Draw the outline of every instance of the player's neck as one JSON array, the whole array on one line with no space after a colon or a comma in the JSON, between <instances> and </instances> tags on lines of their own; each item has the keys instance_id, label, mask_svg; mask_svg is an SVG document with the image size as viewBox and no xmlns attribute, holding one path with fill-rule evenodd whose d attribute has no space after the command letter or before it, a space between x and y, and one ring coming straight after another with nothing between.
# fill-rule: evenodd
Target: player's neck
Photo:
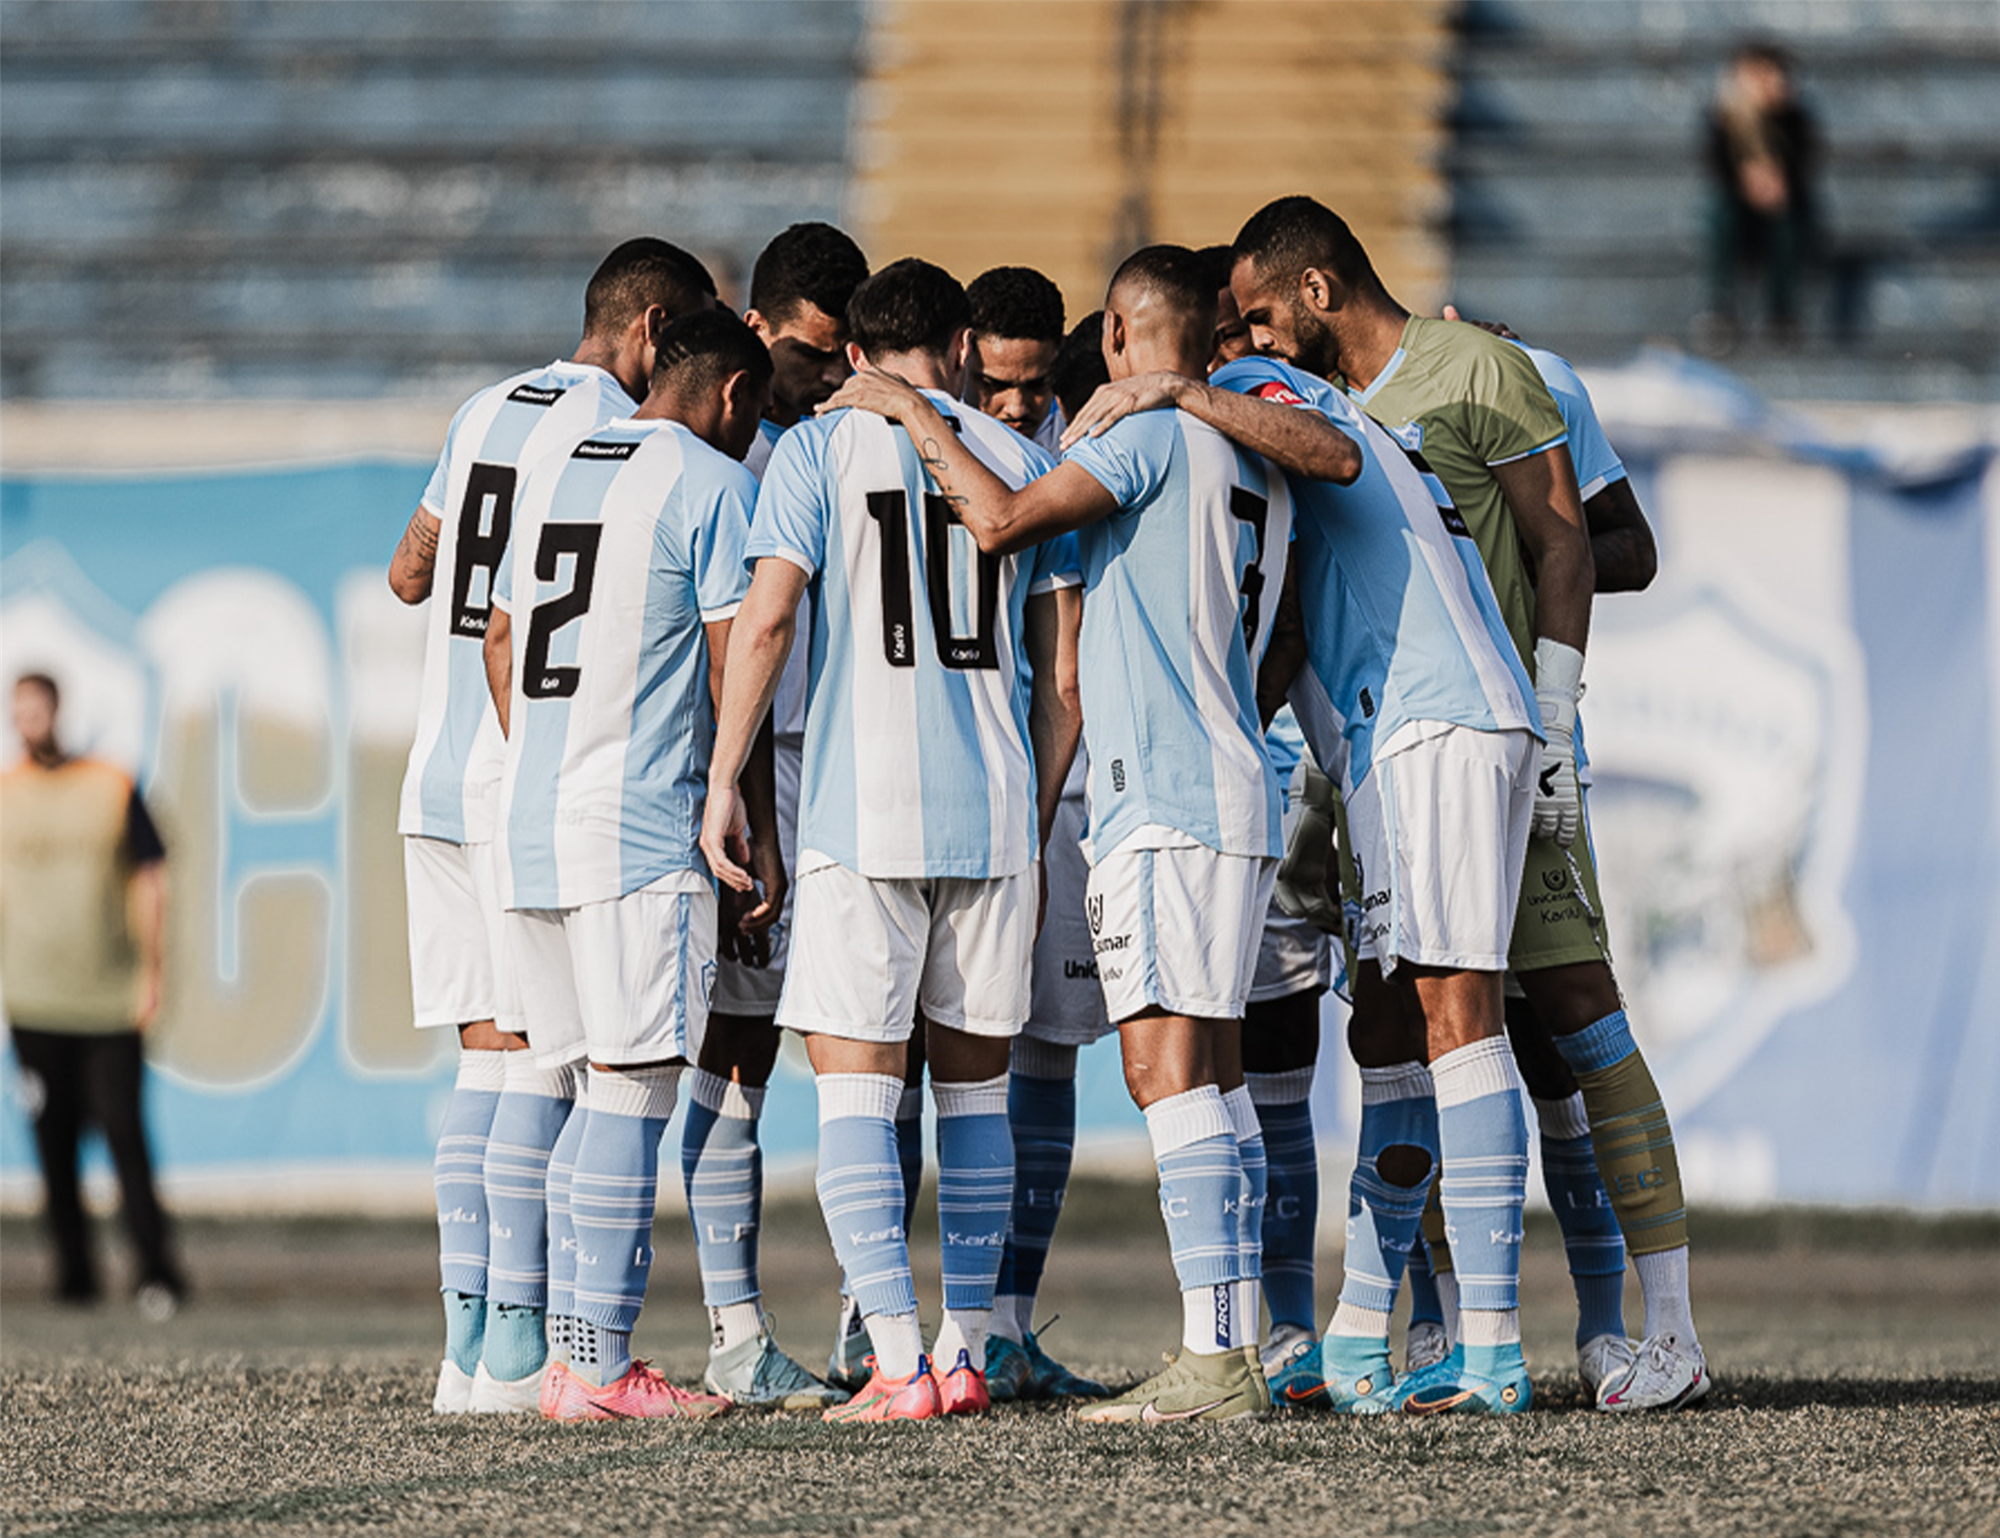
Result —
<instances>
[{"instance_id":1,"label":"player's neck","mask_svg":"<svg viewBox=\"0 0 2000 1538\"><path fill-rule=\"evenodd\" d=\"M961 381L950 377L942 359L928 351L901 352L868 359L870 366L897 374L915 387L955 396Z\"/></svg>"},{"instance_id":2,"label":"player's neck","mask_svg":"<svg viewBox=\"0 0 2000 1538\"><path fill-rule=\"evenodd\" d=\"M626 356L619 340L585 336L580 342L570 361L577 364L599 368L613 377L633 400L642 401L647 397L649 383L639 358Z\"/></svg>"},{"instance_id":3,"label":"player's neck","mask_svg":"<svg viewBox=\"0 0 2000 1538\"><path fill-rule=\"evenodd\" d=\"M1352 388L1367 389L1379 377L1401 344L1402 335L1410 314L1386 293L1353 296L1331 322L1337 346L1339 370Z\"/></svg>"}]
</instances>

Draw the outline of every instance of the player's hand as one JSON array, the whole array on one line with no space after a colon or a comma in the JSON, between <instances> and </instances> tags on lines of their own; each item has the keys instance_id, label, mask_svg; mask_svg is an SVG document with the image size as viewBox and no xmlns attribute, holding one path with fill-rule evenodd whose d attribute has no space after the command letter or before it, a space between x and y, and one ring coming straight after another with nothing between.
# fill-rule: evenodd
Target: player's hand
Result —
<instances>
[{"instance_id":1,"label":"player's hand","mask_svg":"<svg viewBox=\"0 0 2000 1538\"><path fill-rule=\"evenodd\" d=\"M1059 446L1065 450L1086 436L1097 436L1126 416L1136 412L1175 406L1191 381L1180 375L1165 371L1156 371L1109 383L1098 388L1063 433Z\"/></svg>"},{"instance_id":2,"label":"player's hand","mask_svg":"<svg viewBox=\"0 0 2000 1538\"><path fill-rule=\"evenodd\" d=\"M755 890L745 893L723 886L718 895L718 951L721 956L747 967L762 969L768 966L770 954L768 929L745 930L744 917L761 902L761 896Z\"/></svg>"},{"instance_id":3,"label":"player's hand","mask_svg":"<svg viewBox=\"0 0 2000 1538\"><path fill-rule=\"evenodd\" d=\"M824 414L843 409L860 409L899 423L906 421L913 407L923 404L922 394L902 377L886 370L867 368L853 373L833 395L815 408L815 414Z\"/></svg>"},{"instance_id":4,"label":"player's hand","mask_svg":"<svg viewBox=\"0 0 2000 1538\"><path fill-rule=\"evenodd\" d=\"M1582 652L1544 636L1536 646L1536 695L1545 737L1539 765L1531 830L1534 836L1552 838L1565 849L1574 842L1582 821L1581 793L1576 773L1574 736L1581 689Z\"/></svg>"},{"instance_id":5,"label":"player's hand","mask_svg":"<svg viewBox=\"0 0 2000 1538\"><path fill-rule=\"evenodd\" d=\"M746 853L749 866L755 872L757 901L747 906L739 919L743 945L754 948L758 958L746 963L760 968L768 965L770 949L770 930L782 913L788 893L788 879L775 830L753 832Z\"/></svg>"},{"instance_id":6,"label":"player's hand","mask_svg":"<svg viewBox=\"0 0 2000 1538\"><path fill-rule=\"evenodd\" d=\"M1464 316L1455 306L1448 304L1443 307L1442 318L1471 325L1504 339L1512 341L1520 341L1516 333L1504 323L1493 321L1474 320Z\"/></svg>"},{"instance_id":7,"label":"player's hand","mask_svg":"<svg viewBox=\"0 0 2000 1538\"><path fill-rule=\"evenodd\" d=\"M158 1017L163 1002L163 978L160 968L153 966L145 969L140 977L132 1011L132 1024L135 1029L142 1032L148 1029Z\"/></svg>"},{"instance_id":8,"label":"player's hand","mask_svg":"<svg viewBox=\"0 0 2000 1538\"><path fill-rule=\"evenodd\" d=\"M733 891L743 893L753 890L753 878L742 862L747 859L747 818L741 795L735 784L720 786L711 783L699 843L713 876Z\"/></svg>"}]
</instances>

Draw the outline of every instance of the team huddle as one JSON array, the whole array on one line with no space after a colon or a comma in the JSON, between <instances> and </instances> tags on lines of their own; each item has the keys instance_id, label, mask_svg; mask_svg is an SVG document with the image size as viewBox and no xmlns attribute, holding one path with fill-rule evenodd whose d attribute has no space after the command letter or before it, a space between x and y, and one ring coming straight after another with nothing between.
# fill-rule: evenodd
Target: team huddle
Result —
<instances>
[{"instance_id":1,"label":"team huddle","mask_svg":"<svg viewBox=\"0 0 2000 1538\"><path fill-rule=\"evenodd\" d=\"M1604 1411L1681 1407L1710 1388L1688 1301L1686 1225L1671 1129L1614 983L1588 831L1579 700L1592 597L1652 580L1652 536L1579 381L1563 360L1467 322L1409 316L1336 214L1300 196L1268 204L1223 248L1144 247L1119 265L1100 311L1067 331L1060 291L1030 268L994 268L969 285L914 257L871 271L852 239L827 224L794 224L758 257L740 319L695 257L656 238L621 244L591 277L575 356L501 381L464 404L389 570L399 598L430 603L421 714L402 801L417 1025L456 1028L462 1049L435 1165L447 1337L434 1408L577 1419L714 1416L738 1405L818 1410L837 1423L984 1413L995 1400L1073 1400L1083 1422L1242 1419L1285 1407L1353 1414L1520 1413L1532 1403L1517 1310L1530 1096L1578 1303L1578 1370ZM1119 1395L1051 1358L1032 1325L1072 1163L1078 1050L1114 1033L1153 1147L1184 1332L1165 1369ZM818 1089L818 1197L845 1282L824 1377L787 1355L759 1301L760 1114L784 1030L800 1035ZM629 1352L650 1272L661 1141L685 1084L681 1162L712 1349L700 1392L671 1383ZM1339 1301L1322 1332L1312 1266L1320 1189L1310 1104L1324 993L1344 975L1363 1096ZM935 1116L942 1315L926 1343L910 1263L926 1076ZM1645 1300L1638 1340L1622 1317L1628 1253ZM1397 1368L1390 1319L1405 1282L1413 1302Z\"/></svg>"}]
</instances>

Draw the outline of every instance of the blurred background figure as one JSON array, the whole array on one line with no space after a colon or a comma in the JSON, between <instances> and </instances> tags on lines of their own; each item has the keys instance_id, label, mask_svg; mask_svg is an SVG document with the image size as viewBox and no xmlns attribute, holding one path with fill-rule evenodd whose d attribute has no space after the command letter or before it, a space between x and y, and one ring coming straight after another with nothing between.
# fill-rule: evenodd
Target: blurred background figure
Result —
<instances>
[{"instance_id":1,"label":"blurred background figure","mask_svg":"<svg viewBox=\"0 0 2000 1538\"><path fill-rule=\"evenodd\" d=\"M89 1304L101 1296L78 1173L82 1133L94 1123L106 1137L121 1189L123 1214L137 1260L137 1300L147 1316L162 1320L176 1311L186 1288L171 1253L167 1218L157 1196L142 1116L143 1034L163 999L164 845L132 780L110 763L64 754L57 734L58 686L47 674L29 673L16 680L12 720L26 753L0 780L0 975L45 1184L47 1221L56 1261L56 1296L67 1303Z\"/></svg>"},{"instance_id":2,"label":"blurred background figure","mask_svg":"<svg viewBox=\"0 0 2000 1538\"><path fill-rule=\"evenodd\" d=\"M1727 352L1747 322L1739 290L1762 288L1765 318L1774 341L1787 342L1797 338L1802 277L1814 256L1817 129L1811 113L1797 100L1788 57L1772 43L1756 42L1738 47L1724 67L1708 116L1705 150L1712 185L1709 240L1709 310L1702 319L1696 340L1708 351Z\"/></svg>"}]
</instances>

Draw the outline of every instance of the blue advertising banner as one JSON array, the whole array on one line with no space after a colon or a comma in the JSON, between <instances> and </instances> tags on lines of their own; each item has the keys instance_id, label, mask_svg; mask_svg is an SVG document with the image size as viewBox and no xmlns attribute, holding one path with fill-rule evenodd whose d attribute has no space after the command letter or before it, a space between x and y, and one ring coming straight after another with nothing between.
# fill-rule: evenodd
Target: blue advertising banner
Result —
<instances>
[{"instance_id":1,"label":"blue advertising banner","mask_svg":"<svg viewBox=\"0 0 2000 1538\"><path fill-rule=\"evenodd\" d=\"M1981 452L1915 478L1796 436L1626 430L1606 411L1660 539L1662 571L1649 592L1599 601L1586 674L1592 812L1618 977L1675 1119L1693 1200L2000 1204L2000 1032L1990 1003L2000 992L2000 487ZM411 1028L402 867L394 810L415 713L422 618L388 593L382 571L428 467L369 461L288 470L0 479L0 665L52 672L63 684L67 744L136 772L172 851L169 998L152 1040L154 1142L169 1190L183 1200L303 1205L419 1204L450 1073L451 1042ZM1114 1044L1084 1053L1079 1099L1086 1149L1143 1148L1143 1124L1126 1099ZM809 1162L814 1136L810 1076L788 1048L763 1126L774 1168ZM1350 1146L1357 1101L1330 999L1317 1114L1332 1173ZM0 1180L13 1201L34 1189L26 1118L12 1105L0 1118Z\"/></svg>"}]
</instances>

